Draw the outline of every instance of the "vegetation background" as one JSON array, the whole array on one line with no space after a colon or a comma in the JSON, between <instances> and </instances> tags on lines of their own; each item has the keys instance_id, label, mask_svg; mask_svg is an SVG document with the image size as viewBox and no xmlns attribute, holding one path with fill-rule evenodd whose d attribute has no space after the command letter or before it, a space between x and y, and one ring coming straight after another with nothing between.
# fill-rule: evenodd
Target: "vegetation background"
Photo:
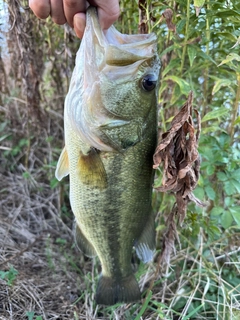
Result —
<instances>
[{"instance_id":1,"label":"vegetation background","mask_svg":"<svg viewBox=\"0 0 240 320\"><path fill-rule=\"evenodd\" d=\"M175 200L171 194L154 192L153 207L156 214L157 250L155 262L143 266L134 255L133 262L142 291L142 302L126 305L118 305L106 308L95 304L94 293L100 269L97 259L91 260L82 256L75 248L71 231L73 218L69 205L67 180L60 184L54 177L55 168L63 143L63 107L79 41L68 27L55 26L50 19L41 22L32 13L26 0L6 0L4 8L0 12L0 41L7 37L7 46L0 46L0 256L0 319L58 320L71 319L182 319L240 319L240 147L239 134L240 115L240 2L236 0L206 1L202 0L146 1L146 23L149 31L157 33L162 66L159 99L159 127L161 132L167 131L172 118L185 102L190 90L194 92L194 106L202 115L202 129L199 147L201 158L201 174L195 195L208 204L204 209L190 204L183 224L177 228L179 241L172 253L170 263L158 265L157 261L162 248L161 244L165 234L165 222ZM138 1L120 0L122 14L115 26L123 33L138 33L139 15ZM3 33L3 24L9 15L8 33ZM161 168L156 174L156 187L161 181ZM166 15L166 9L171 9L172 15Z\"/></svg>"}]
</instances>

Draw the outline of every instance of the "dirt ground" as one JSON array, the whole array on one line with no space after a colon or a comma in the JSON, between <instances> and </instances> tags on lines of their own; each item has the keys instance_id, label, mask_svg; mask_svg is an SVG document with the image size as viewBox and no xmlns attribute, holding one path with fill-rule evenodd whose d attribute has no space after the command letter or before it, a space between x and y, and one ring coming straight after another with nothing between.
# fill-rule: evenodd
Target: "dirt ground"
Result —
<instances>
[{"instance_id":1,"label":"dirt ground","mask_svg":"<svg viewBox=\"0 0 240 320\"><path fill-rule=\"evenodd\" d=\"M38 183L32 179L31 183L20 175L8 173L7 175L1 173L1 198L0 205L1 209L0 224L0 270L5 272L14 268L17 272L10 286L7 282L9 276L2 276L0 280L0 319L28 319L26 313L33 311L44 319L74 319L74 312L81 314L78 304L74 303L85 284L80 284L77 267L81 269L80 256L72 246L73 242L71 231L62 221L55 205L58 192L52 193L51 197L47 196L49 186ZM76 268L70 266L70 258L75 260ZM34 193L35 188L45 190Z\"/></svg>"}]
</instances>

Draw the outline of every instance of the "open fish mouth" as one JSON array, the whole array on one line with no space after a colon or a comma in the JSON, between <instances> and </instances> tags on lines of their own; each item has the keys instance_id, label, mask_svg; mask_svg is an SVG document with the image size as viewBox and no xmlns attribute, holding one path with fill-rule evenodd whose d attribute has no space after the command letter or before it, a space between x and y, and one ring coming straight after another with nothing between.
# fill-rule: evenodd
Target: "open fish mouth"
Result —
<instances>
[{"instance_id":1,"label":"open fish mouth","mask_svg":"<svg viewBox=\"0 0 240 320\"><path fill-rule=\"evenodd\" d=\"M69 93L66 99L66 113L74 129L87 145L102 151L108 151L121 150L120 146L111 145L105 141L102 127L105 131L106 126L119 127L129 124L131 120L128 116L119 115L117 111L106 107L107 103L103 99L106 83L110 84L114 83L115 87L131 81L136 81L139 76L139 68L145 69L146 76L151 68L151 82L157 82L159 74L159 63L156 63L157 58L157 39L155 34L126 35L119 33L113 25L105 32L103 32L98 21L97 10L93 7L89 7L87 11L86 23L86 27L79 51L76 58L76 66L74 70L70 86ZM153 73L153 65L157 65ZM86 151L90 148L86 148Z\"/></svg>"}]
</instances>

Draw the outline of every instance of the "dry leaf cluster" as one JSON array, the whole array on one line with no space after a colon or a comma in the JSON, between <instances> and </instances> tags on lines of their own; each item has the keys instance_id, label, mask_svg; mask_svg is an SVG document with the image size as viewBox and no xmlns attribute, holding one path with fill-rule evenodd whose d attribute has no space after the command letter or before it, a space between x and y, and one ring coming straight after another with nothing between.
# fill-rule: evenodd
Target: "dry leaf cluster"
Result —
<instances>
[{"instance_id":1,"label":"dry leaf cluster","mask_svg":"<svg viewBox=\"0 0 240 320\"><path fill-rule=\"evenodd\" d=\"M176 116L172 120L170 129L163 134L154 154L154 169L157 169L161 164L163 167L163 171L162 186L155 188L161 192L170 192L174 193L176 200L171 213L169 214L166 222L167 226L164 240L163 241L163 248L162 257L163 261L169 262L171 252L174 247L174 241L177 237L176 220L181 225L185 217L188 203L191 201L195 202L198 206L205 206L202 202L194 196L193 192L198 182L200 170L200 158L197 150L200 131L200 116L197 110L194 110L197 118L197 130L194 129L192 114L192 107L193 95L191 91L187 100Z\"/></svg>"}]
</instances>

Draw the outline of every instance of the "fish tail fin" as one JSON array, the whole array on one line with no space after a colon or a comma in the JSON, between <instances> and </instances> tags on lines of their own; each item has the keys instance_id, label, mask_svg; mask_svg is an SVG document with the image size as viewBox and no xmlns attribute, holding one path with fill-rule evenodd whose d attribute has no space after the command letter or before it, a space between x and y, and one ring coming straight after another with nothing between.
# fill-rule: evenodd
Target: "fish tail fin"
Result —
<instances>
[{"instance_id":1,"label":"fish tail fin","mask_svg":"<svg viewBox=\"0 0 240 320\"><path fill-rule=\"evenodd\" d=\"M106 305L113 305L117 303L126 303L135 302L141 299L141 295L138 283L134 275L132 274L124 278L116 279L104 276L101 276L98 283L96 294L96 300L97 304Z\"/></svg>"}]
</instances>

